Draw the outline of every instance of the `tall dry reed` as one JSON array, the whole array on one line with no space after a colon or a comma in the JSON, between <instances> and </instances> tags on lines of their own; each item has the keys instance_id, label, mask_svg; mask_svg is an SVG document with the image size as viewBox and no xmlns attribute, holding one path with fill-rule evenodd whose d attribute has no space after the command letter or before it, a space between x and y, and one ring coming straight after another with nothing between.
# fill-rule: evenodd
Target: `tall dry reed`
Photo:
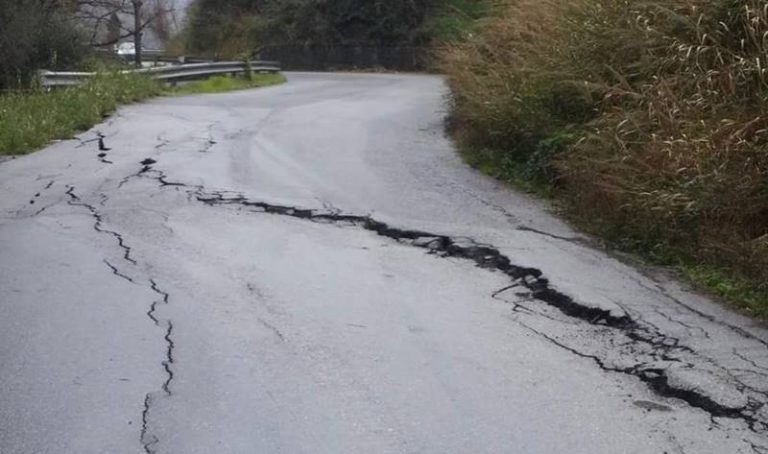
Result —
<instances>
[{"instance_id":1,"label":"tall dry reed","mask_svg":"<svg viewBox=\"0 0 768 454\"><path fill-rule=\"evenodd\" d=\"M555 137L567 137L544 157L553 170L550 180L576 217L598 233L672 263L716 268L729 278L749 281L746 306L768 315L768 303L762 295L768 294L768 25L768 0L541 0L509 0L497 2L496 13L476 36L441 53L454 95L454 116L465 146L524 164L541 165L541 149Z\"/></svg>"}]
</instances>

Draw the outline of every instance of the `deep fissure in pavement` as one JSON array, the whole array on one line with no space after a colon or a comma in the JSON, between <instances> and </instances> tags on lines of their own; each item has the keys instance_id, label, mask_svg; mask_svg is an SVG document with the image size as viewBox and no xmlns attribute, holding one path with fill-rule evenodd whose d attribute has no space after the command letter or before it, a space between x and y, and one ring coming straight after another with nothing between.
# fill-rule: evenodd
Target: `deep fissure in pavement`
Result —
<instances>
[{"instance_id":1,"label":"deep fissure in pavement","mask_svg":"<svg viewBox=\"0 0 768 454\"><path fill-rule=\"evenodd\" d=\"M253 212L284 216L315 222L357 227L411 246L427 250L432 254L442 257L454 257L472 261L479 267L503 273L513 279L510 286L494 293L494 297L507 290L520 286L528 291L532 300L543 302L566 316L594 326L599 326L620 332L632 341L648 347L656 361L644 362L625 368L610 367L596 355L585 354L560 342L556 345L582 357L591 358L602 370L634 376L645 384L659 396L679 399L691 406L706 411L712 418L719 417L743 420L754 433L768 430L768 424L756 416L765 403L752 400L746 407L733 408L718 402L698 389L675 386L670 381L665 368L653 367L656 362L682 363L676 354L683 353L695 355L694 351L687 347L679 345L679 339L664 334L654 327L639 323L628 315L617 315L608 310L581 304L569 296L552 288L540 269L516 265L496 248L465 237L453 237L417 230L397 228L368 216L345 214L337 210L315 210L251 200L240 194L227 191L208 191L202 186L170 181L164 172L152 168L153 162L143 162L141 171L131 177L148 177L158 181L161 187L186 190L189 197L210 206L238 206ZM555 340L534 330L538 334L550 341ZM764 393L750 389L763 395L768 400Z\"/></svg>"},{"instance_id":2,"label":"deep fissure in pavement","mask_svg":"<svg viewBox=\"0 0 768 454\"><path fill-rule=\"evenodd\" d=\"M661 333L659 329L644 321L639 322L626 313L617 315L607 310L579 303L569 296L551 287L541 270L516 265L496 248L465 237L453 237L417 230L397 228L368 216L345 214L336 209L315 210L251 200L238 193L226 191L208 191L202 186L170 181L164 172L154 169L155 160L150 158L141 162L142 167L138 172L123 179L119 185L121 187L133 178L150 178L158 182L161 187L185 191L190 198L210 206L235 206L253 212L284 216L320 223L361 228L402 243L426 250L439 257L452 257L470 260L480 267L505 274L513 280L510 285L493 293L494 298L507 291L518 288L527 291L529 300L542 302L565 316L596 327L621 333L635 343L649 349L653 360L640 362L630 367L613 367L598 355L582 352L522 323L524 327L555 345L581 357L593 360L602 370L634 376L660 396L679 399L696 408L706 411L711 418L720 417L744 421L752 432L764 432L768 427L760 411L768 398L766 394L744 385L733 377L740 391L746 389L762 396L760 400L750 399L748 405L735 408L720 403L698 389L678 386L672 383L665 368L658 366L658 362L677 363L682 364L681 354L698 357L694 351L680 344L679 339ZM169 377L161 388L167 397L171 395L170 385L173 378L173 326L170 321L162 322L154 315L158 303L168 304L168 294L159 290L153 280L152 289L162 296L162 301L153 303L147 315L156 325L166 328L167 358L162 364ZM96 219L94 230L113 235L124 250L126 260L134 265L130 248L126 246L120 235L102 227L103 220L95 208L82 202L69 187L70 203L87 207ZM142 443L147 453L153 453L158 440L145 426L142 431ZM156 396L147 394L144 418L149 419L150 408ZM544 314L529 310L531 314L538 316Z\"/></svg>"},{"instance_id":3,"label":"deep fissure in pavement","mask_svg":"<svg viewBox=\"0 0 768 454\"><path fill-rule=\"evenodd\" d=\"M124 252L123 259L133 265L138 264L131 256L131 248L125 244L124 238L119 233L103 228L103 217L93 205L82 202L79 196L75 195L75 188L72 186L68 186L66 193L70 199L68 203L73 206L79 206L87 209L94 218L95 220L93 227L96 232L110 235L115 238L119 246Z\"/></svg>"},{"instance_id":4,"label":"deep fissure in pavement","mask_svg":"<svg viewBox=\"0 0 768 454\"><path fill-rule=\"evenodd\" d=\"M161 386L162 392L165 397L169 397L172 395L171 384L174 378L174 373L172 367L174 363L174 355L175 344L172 338L173 332L173 324L170 319L162 320L157 316L158 305L168 306L170 302L170 294L160 288L155 279L150 279L150 288L161 298L152 302L146 316L158 327L165 329L165 334L163 338L166 343L165 359L161 363L166 375L166 379ZM142 421L141 442L146 453L153 454L156 452L155 447L159 442L159 438L149 429L150 422L149 420L153 403L160 397L157 392L146 394Z\"/></svg>"},{"instance_id":5,"label":"deep fissure in pavement","mask_svg":"<svg viewBox=\"0 0 768 454\"><path fill-rule=\"evenodd\" d=\"M174 360L173 324L171 320L160 320L156 314L159 304L169 305L170 294L162 290L154 279L149 278L150 289L161 298L152 302L146 315L155 325L165 330L163 339L166 344L165 357L161 364L167 376L161 387L162 392L167 397L172 395L171 384L174 378L174 373L172 367ZM69 197L68 205L85 208L94 219L93 229L98 233L112 236L116 241L119 248L123 250L123 259L131 265L137 265L136 260L131 257L132 248L128 246L121 234L104 228L104 218L94 205L83 202L80 197L76 194L74 186L68 186L65 194ZM159 396L155 393L146 393L142 415L142 425L140 435L140 440L142 447L146 454L156 454L155 446L159 443L159 438L150 431L149 424L152 405ZM138 284L135 280L126 274L120 271L118 267L106 259L102 260L114 275L133 284ZM106 195L102 194L102 205L107 199Z\"/></svg>"},{"instance_id":6,"label":"deep fissure in pavement","mask_svg":"<svg viewBox=\"0 0 768 454\"><path fill-rule=\"evenodd\" d=\"M98 152L97 156L100 162L107 164L114 164L111 160L106 159L108 150L109 152L112 149L106 146L105 141L106 136L101 133L102 132L97 132L98 144Z\"/></svg>"},{"instance_id":7,"label":"deep fissure in pavement","mask_svg":"<svg viewBox=\"0 0 768 454\"><path fill-rule=\"evenodd\" d=\"M149 416L152 405L152 394L146 394L144 402L144 406L142 414L142 424L140 436L142 447L146 454L155 454L155 444L159 443L159 439L149 431Z\"/></svg>"}]
</instances>

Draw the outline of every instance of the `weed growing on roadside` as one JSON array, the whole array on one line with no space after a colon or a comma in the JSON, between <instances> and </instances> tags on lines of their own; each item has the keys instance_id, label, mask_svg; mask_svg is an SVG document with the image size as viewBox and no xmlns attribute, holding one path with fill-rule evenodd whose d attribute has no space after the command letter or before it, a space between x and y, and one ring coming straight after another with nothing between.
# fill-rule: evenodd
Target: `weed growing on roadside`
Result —
<instances>
[{"instance_id":1,"label":"weed growing on roadside","mask_svg":"<svg viewBox=\"0 0 768 454\"><path fill-rule=\"evenodd\" d=\"M211 77L204 80L194 81L169 90L169 92L176 94L216 93L275 85L284 83L286 79L284 75L279 73L254 73L247 77L234 77L226 75L216 76Z\"/></svg>"}]
</instances>

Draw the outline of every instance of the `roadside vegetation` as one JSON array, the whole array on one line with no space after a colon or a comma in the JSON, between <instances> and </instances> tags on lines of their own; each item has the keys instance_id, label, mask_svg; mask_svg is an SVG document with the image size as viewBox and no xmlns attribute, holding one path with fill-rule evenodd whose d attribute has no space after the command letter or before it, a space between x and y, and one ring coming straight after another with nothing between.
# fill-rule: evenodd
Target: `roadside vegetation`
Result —
<instances>
[{"instance_id":1,"label":"roadside vegetation","mask_svg":"<svg viewBox=\"0 0 768 454\"><path fill-rule=\"evenodd\" d=\"M81 32L73 22L67 9L60 7L51 7L52 2L30 1L0 0L0 90L27 86L32 82L36 70L42 68L55 69L70 69L81 63L89 51L81 39Z\"/></svg>"},{"instance_id":2,"label":"roadside vegetation","mask_svg":"<svg viewBox=\"0 0 768 454\"><path fill-rule=\"evenodd\" d=\"M76 87L56 89L49 91L37 89L9 91L0 95L0 154L23 154L38 148L55 139L71 138L76 132L85 130L99 122L119 105L133 102L159 94L164 90L160 84L146 77L109 72L100 74L84 85Z\"/></svg>"},{"instance_id":3,"label":"roadside vegetation","mask_svg":"<svg viewBox=\"0 0 768 454\"><path fill-rule=\"evenodd\" d=\"M427 18L424 25L431 45L441 45L447 43L455 43L470 37L478 25L478 20L492 13L492 0L440 0L433 7L433 12Z\"/></svg>"},{"instance_id":4,"label":"roadside vegetation","mask_svg":"<svg viewBox=\"0 0 768 454\"><path fill-rule=\"evenodd\" d=\"M264 86L282 82L282 75L249 73L245 78L217 77L170 89L147 77L121 73L133 66L111 56L110 45L133 35L133 31L107 25L104 31L104 21L97 18L111 16L117 20L117 14L138 4L143 22L140 31L151 28L157 32L164 27L164 7L174 2L159 0L141 10L141 2L96 1L64 2L0 0L0 155L27 153L48 143L52 140L69 138L99 122L120 105L167 93L207 93ZM48 90L40 88L36 72L41 69L89 71L99 74L83 86Z\"/></svg>"},{"instance_id":5,"label":"roadside vegetation","mask_svg":"<svg viewBox=\"0 0 768 454\"><path fill-rule=\"evenodd\" d=\"M486 10L487 0L347 0L339 1L317 0L196 0L189 9L189 25L176 42L176 46L192 53L211 55L223 58L237 58L245 56L262 47L277 46L296 46L310 48L324 48L352 46L393 47L428 47L436 43L458 40Z\"/></svg>"},{"instance_id":6,"label":"roadside vegetation","mask_svg":"<svg viewBox=\"0 0 768 454\"><path fill-rule=\"evenodd\" d=\"M284 75L279 73L256 73L245 77L235 77L228 75L214 76L204 80L194 81L172 88L168 89L168 93L179 94L193 94L216 93L254 88L263 87L284 83L286 79Z\"/></svg>"},{"instance_id":7,"label":"roadside vegetation","mask_svg":"<svg viewBox=\"0 0 768 454\"><path fill-rule=\"evenodd\" d=\"M186 34L186 47L192 53L207 53L226 58L233 58L266 45L296 45L310 47L323 47L353 45L374 45L378 46L417 45L425 42L427 38L423 25L431 8L431 0L352 0L338 1L316 0L197 0L191 7L189 24Z\"/></svg>"},{"instance_id":8,"label":"roadside vegetation","mask_svg":"<svg viewBox=\"0 0 768 454\"><path fill-rule=\"evenodd\" d=\"M95 125L121 105L164 94L213 93L275 85L285 81L283 74L263 74L255 73L248 77L217 76L174 87L165 87L158 82L145 76L133 75L113 71L101 72L89 82L81 86L49 90L37 89L10 91L0 94L0 155L23 154L39 148L56 139L66 139Z\"/></svg>"},{"instance_id":9,"label":"roadside vegetation","mask_svg":"<svg viewBox=\"0 0 768 454\"><path fill-rule=\"evenodd\" d=\"M446 46L440 56L441 67L448 75L453 94L452 129L467 160L489 174L556 198L579 226L603 237L621 249L641 253L659 263L675 266L695 281L704 284L757 316L768 317L768 39L768 3L764 0L652 0L641 2L613 0L495 0L488 7L493 10L464 40Z\"/></svg>"},{"instance_id":10,"label":"roadside vegetation","mask_svg":"<svg viewBox=\"0 0 768 454\"><path fill-rule=\"evenodd\" d=\"M83 31L83 10L63 4L47 2L19 2L0 0L0 35L0 147L0 154L24 153L44 145L51 140L70 137L96 123L120 104L132 102L165 92L173 94L210 93L271 85L285 81L282 75L256 74L247 78L216 77L166 90L146 78L117 74L124 67L94 51L87 38L95 34ZM274 43L308 46L360 45L389 46L423 46L438 42L459 41L476 19L485 14L485 0L353 0L334 2L317 0L195 0L189 11L189 25L180 35L168 38L168 48L180 54L201 54L223 58L247 58L261 46ZM61 70L96 70L103 73L85 86L45 91L36 86L35 72L41 68Z\"/></svg>"}]
</instances>

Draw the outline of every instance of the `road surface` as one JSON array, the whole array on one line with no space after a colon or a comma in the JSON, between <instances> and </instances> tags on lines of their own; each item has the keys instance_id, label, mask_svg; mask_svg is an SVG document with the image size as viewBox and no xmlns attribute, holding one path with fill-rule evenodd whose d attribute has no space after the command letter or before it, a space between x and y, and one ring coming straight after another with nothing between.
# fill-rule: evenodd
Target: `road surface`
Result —
<instances>
[{"instance_id":1,"label":"road surface","mask_svg":"<svg viewBox=\"0 0 768 454\"><path fill-rule=\"evenodd\" d=\"M219 95L160 98L124 108L89 132L0 166L0 454L137 453L199 454L308 453L650 453L768 453L768 330L689 291L660 272L634 268L600 250L537 202L476 173L461 162L444 133L446 87L440 77L415 75L290 74L287 85Z\"/></svg>"}]
</instances>

